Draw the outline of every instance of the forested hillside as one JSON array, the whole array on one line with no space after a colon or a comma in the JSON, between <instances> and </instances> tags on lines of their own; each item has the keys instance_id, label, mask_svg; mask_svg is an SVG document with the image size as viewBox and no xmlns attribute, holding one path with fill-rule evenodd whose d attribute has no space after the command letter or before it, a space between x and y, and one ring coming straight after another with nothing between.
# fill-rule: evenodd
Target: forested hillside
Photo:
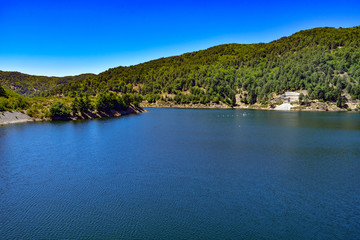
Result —
<instances>
[{"instance_id":1,"label":"forested hillside","mask_svg":"<svg viewBox=\"0 0 360 240\"><path fill-rule=\"evenodd\" d=\"M0 112L8 110L21 110L25 109L29 106L29 102L26 97L23 96L15 92L10 90L11 89L7 89L3 88L0 84Z\"/></svg>"},{"instance_id":2,"label":"forested hillside","mask_svg":"<svg viewBox=\"0 0 360 240\"><path fill-rule=\"evenodd\" d=\"M9 89L5 88L0 85L0 113L7 111L19 111L25 113L31 117L38 119L69 120L84 119L115 116L119 114L138 112L143 111L138 106L143 97L137 94L125 94L121 96L111 92L100 94L96 97L85 94L80 94L74 98L66 97L26 97Z\"/></svg>"},{"instance_id":3,"label":"forested hillside","mask_svg":"<svg viewBox=\"0 0 360 240\"><path fill-rule=\"evenodd\" d=\"M46 90L50 90L58 86L66 83L85 79L91 76L95 76L92 74L83 74L75 76L59 77L55 77L37 76L25 74L17 72L10 72L0 71L0 84L9 88L20 94L27 96L33 95L33 94L46 91Z\"/></svg>"},{"instance_id":4,"label":"forested hillside","mask_svg":"<svg viewBox=\"0 0 360 240\"><path fill-rule=\"evenodd\" d=\"M280 39L266 44L262 43L246 45L242 44L229 44L213 47L206 50L183 54L179 56L164 58L129 67L119 67L108 70L98 75L86 79L69 82L41 95L46 96L62 94L73 97L77 92L88 93L93 95L103 92L112 91L122 93L130 93L137 92L146 96L147 100L153 101L167 94L174 97L166 99L178 103L217 102L221 101L233 106L235 100L235 94L241 93L244 102L252 104L256 102L267 103L272 93L281 93L285 91L307 90L310 99L319 99L325 101L337 101L343 93L350 94L353 99L360 99L360 27L352 28L318 28L299 32L289 37L284 37Z\"/></svg>"},{"instance_id":5,"label":"forested hillside","mask_svg":"<svg viewBox=\"0 0 360 240\"><path fill-rule=\"evenodd\" d=\"M113 68L97 75L92 74L64 77L53 77L35 76L14 72L0 72L0 84L25 96L61 96L74 97L81 94L93 96L111 91L122 94L132 94L137 93L143 96L150 102L154 102L161 98L166 101L185 104L192 103L217 103L222 102L231 106L235 105L235 95L240 94L241 102L249 104L259 103L267 104L271 101L274 95L289 91L306 90L308 98L331 102L360 99L360 26L351 28L319 28L302 31L269 43L249 44L229 44L217 46L208 49L172 57L158 59L134 66Z\"/></svg>"}]
</instances>

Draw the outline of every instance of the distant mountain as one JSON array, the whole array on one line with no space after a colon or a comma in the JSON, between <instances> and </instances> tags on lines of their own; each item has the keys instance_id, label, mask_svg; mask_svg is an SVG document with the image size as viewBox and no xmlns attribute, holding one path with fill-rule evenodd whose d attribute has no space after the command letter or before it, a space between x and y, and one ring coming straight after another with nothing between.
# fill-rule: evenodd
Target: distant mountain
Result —
<instances>
[{"instance_id":1,"label":"distant mountain","mask_svg":"<svg viewBox=\"0 0 360 240\"><path fill-rule=\"evenodd\" d=\"M96 76L93 74L83 74L75 76L59 77L51 77L30 75L17 72L10 72L0 71L0 84L9 88L20 94L27 96L53 89L57 86L70 82L81 80L83 80L89 77Z\"/></svg>"},{"instance_id":2,"label":"distant mountain","mask_svg":"<svg viewBox=\"0 0 360 240\"><path fill-rule=\"evenodd\" d=\"M258 102L267 103L274 93L282 93L286 91L306 90L311 99L319 99L325 101L337 101L343 95L351 96L354 100L360 98L360 27L335 29L327 27L305 30L269 43L247 44L228 44L212 47L208 49L167 58L163 58L128 67L119 67L110 69L98 75L86 75L82 77L54 78L37 77L23 74L13 80L7 76L5 83L0 76L0 82L23 94L39 93L43 96L49 96L61 94L68 96L74 96L77 91L94 95L103 92L112 91L122 93L132 93L136 92L154 101L161 96L167 100L179 103L204 103L221 101L233 106L235 102L235 95L239 93L243 102L251 104Z\"/></svg>"}]
</instances>

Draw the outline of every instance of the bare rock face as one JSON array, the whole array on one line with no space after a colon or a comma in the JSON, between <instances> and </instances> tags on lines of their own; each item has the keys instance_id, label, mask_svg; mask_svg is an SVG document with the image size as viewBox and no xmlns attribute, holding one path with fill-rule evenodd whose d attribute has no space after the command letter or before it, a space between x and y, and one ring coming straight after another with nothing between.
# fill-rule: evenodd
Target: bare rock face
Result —
<instances>
[{"instance_id":1,"label":"bare rock face","mask_svg":"<svg viewBox=\"0 0 360 240\"><path fill-rule=\"evenodd\" d=\"M1 125L13 123L18 123L30 121L32 120L31 117L23 113L15 111L9 112L11 111L6 111L4 112L0 112L0 123Z\"/></svg>"}]
</instances>

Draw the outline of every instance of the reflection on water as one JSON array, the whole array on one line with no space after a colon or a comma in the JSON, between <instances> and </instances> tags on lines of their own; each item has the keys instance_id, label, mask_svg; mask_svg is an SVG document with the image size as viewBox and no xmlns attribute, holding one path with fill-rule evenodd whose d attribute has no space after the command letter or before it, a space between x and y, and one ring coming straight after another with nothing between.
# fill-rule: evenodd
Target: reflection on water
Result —
<instances>
[{"instance_id":1,"label":"reflection on water","mask_svg":"<svg viewBox=\"0 0 360 240\"><path fill-rule=\"evenodd\" d=\"M0 237L7 239L58 239L91 238L106 239L117 238L208 239L241 238L264 239L356 239L360 234L360 160L360 115L355 113L306 113L230 110L151 109L150 113L110 119L72 122L18 124L0 127Z\"/></svg>"}]
</instances>

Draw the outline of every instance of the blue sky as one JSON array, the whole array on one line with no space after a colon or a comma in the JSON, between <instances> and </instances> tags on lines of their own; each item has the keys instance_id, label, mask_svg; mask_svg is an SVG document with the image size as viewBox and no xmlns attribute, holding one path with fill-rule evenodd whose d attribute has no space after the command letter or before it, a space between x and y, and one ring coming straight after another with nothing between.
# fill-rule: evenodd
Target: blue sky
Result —
<instances>
[{"instance_id":1,"label":"blue sky","mask_svg":"<svg viewBox=\"0 0 360 240\"><path fill-rule=\"evenodd\" d=\"M131 1L111 0L88 1L64 0L60 1L18 0L0 0L0 70L9 71L17 71L36 75L61 76L85 73L99 73L111 67L132 65L154 59L198 50L225 43L247 43L268 42L304 29L327 26L336 27L350 27L360 25L360 0L326 1L259 1L232 1L228 0L212 1L145 1L135 0Z\"/></svg>"}]
</instances>

